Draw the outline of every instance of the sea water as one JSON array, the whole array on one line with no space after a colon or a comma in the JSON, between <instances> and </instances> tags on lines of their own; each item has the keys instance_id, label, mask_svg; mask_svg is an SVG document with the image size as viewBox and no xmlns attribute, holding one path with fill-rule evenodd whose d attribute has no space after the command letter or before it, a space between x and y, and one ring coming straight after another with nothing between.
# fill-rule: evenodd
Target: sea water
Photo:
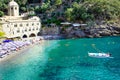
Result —
<instances>
[{"instance_id":1,"label":"sea water","mask_svg":"<svg viewBox=\"0 0 120 80\"><path fill-rule=\"evenodd\" d=\"M120 80L120 37L107 37L103 38L87 38L77 39L57 40L44 41L43 43L36 45L31 48L26 50L14 57L3 62L0 62L0 80ZM113 58L102 58L104 59L97 58L93 58L88 56L88 52L99 52L99 51L103 52L107 52L111 53Z\"/></svg>"}]
</instances>

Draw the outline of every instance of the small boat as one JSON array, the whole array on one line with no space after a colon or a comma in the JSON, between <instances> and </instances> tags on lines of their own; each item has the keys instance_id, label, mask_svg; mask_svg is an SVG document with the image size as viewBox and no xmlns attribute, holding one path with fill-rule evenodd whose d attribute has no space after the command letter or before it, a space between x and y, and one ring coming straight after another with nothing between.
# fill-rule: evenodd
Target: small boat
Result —
<instances>
[{"instance_id":1,"label":"small boat","mask_svg":"<svg viewBox=\"0 0 120 80\"><path fill-rule=\"evenodd\" d=\"M110 56L112 55L108 53L89 53L88 51L88 56L98 58L114 58Z\"/></svg>"}]
</instances>

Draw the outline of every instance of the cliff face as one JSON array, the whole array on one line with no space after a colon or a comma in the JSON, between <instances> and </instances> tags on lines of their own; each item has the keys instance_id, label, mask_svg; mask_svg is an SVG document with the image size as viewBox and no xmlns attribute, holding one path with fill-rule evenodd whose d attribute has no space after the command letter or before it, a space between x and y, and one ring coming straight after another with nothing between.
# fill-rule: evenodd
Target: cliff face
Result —
<instances>
[{"instance_id":1,"label":"cliff face","mask_svg":"<svg viewBox=\"0 0 120 80\"><path fill-rule=\"evenodd\" d=\"M80 27L74 28L76 27L72 27L66 28L64 32L67 38L75 38L88 37L93 38L91 37L96 37L109 36L115 36L120 35L120 26L108 25L98 25L94 27L92 27L88 28L90 27L83 28L85 29L81 29Z\"/></svg>"},{"instance_id":2,"label":"cliff face","mask_svg":"<svg viewBox=\"0 0 120 80\"><path fill-rule=\"evenodd\" d=\"M87 37L91 38L95 37L110 36L116 36L120 35L120 26L118 25L113 24L115 25L110 24L112 25L108 24L100 24L102 25L97 25L93 27L87 27L85 26L81 28L82 27L75 27L71 26L67 27L56 27L58 26L54 27L46 27L42 28L41 35L64 35L65 38L80 38Z\"/></svg>"},{"instance_id":3,"label":"cliff face","mask_svg":"<svg viewBox=\"0 0 120 80\"><path fill-rule=\"evenodd\" d=\"M41 35L58 35L59 33L59 27L43 27L41 31Z\"/></svg>"}]
</instances>

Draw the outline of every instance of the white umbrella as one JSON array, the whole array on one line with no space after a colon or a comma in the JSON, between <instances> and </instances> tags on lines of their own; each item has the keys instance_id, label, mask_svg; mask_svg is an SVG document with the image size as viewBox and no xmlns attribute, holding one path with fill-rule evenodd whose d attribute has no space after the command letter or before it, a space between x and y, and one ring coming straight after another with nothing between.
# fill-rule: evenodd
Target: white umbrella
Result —
<instances>
[{"instance_id":1,"label":"white umbrella","mask_svg":"<svg viewBox=\"0 0 120 80\"><path fill-rule=\"evenodd\" d=\"M68 22L63 22L60 24L65 25L70 25L72 23Z\"/></svg>"}]
</instances>

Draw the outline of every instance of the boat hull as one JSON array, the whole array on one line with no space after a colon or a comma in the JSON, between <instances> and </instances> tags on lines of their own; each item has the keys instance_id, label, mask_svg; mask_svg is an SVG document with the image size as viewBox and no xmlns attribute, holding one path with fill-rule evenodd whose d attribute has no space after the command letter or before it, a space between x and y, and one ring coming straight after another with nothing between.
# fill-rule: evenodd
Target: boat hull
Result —
<instances>
[{"instance_id":1,"label":"boat hull","mask_svg":"<svg viewBox=\"0 0 120 80\"><path fill-rule=\"evenodd\" d=\"M106 53L88 53L88 56L98 58L110 58L110 55Z\"/></svg>"}]
</instances>

